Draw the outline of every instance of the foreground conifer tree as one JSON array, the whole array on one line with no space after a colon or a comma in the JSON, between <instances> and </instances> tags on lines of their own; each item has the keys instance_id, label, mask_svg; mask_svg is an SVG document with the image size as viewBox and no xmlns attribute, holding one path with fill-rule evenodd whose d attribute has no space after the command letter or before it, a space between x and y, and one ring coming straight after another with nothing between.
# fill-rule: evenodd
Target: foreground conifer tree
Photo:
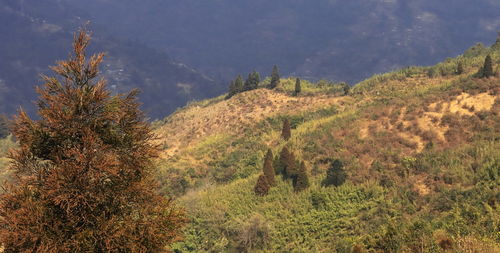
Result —
<instances>
[{"instance_id":1,"label":"foreground conifer tree","mask_svg":"<svg viewBox=\"0 0 500 253\"><path fill-rule=\"evenodd\" d=\"M157 147L150 143L153 135L138 106L135 91L123 96L111 96L103 80L95 81L104 54L95 55L87 60L84 52L91 38L84 29L75 35L74 51L69 60L59 62L51 69L62 78L44 77L46 83L37 91L40 95L38 105L40 120L33 121L22 110L15 119L13 131L19 142L19 148L10 154L18 181L6 188L7 192L0 196L0 242L6 252L163 252L168 244L176 239L185 220L183 213L174 207L172 201L162 197L154 190L155 183L152 177L153 168L152 159L157 155Z\"/></svg>"}]
</instances>

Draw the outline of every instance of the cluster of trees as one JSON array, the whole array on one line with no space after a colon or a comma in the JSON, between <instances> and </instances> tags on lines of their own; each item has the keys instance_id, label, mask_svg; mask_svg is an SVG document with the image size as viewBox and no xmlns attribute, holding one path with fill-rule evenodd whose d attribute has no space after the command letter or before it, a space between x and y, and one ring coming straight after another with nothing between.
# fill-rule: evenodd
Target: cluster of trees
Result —
<instances>
[{"instance_id":1,"label":"cluster of trees","mask_svg":"<svg viewBox=\"0 0 500 253\"><path fill-rule=\"evenodd\" d=\"M7 137L9 134L8 119L4 114L0 114L0 139L3 138Z\"/></svg>"},{"instance_id":2,"label":"cluster of trees","mask_svg":"<svg viewBox=\"0 0 500 253\"><path fill-rule=\"evenodd\" d=\"M229 86L228 94L225 98L229 98L239 93L252 90L257 89L260 82L260 74L256 71L252 71L254 72L249 73L247 79L243 82L243 77L240 75L237 76L235 80L231 81L230 85Z\"/></svg>"},{"instance_id":3,"label":"cluster of trees","mask_svg":"<svg viewBox=\"0 0 500 253\"><path fill-rule=\"evenodd\" d=\"M286 180L291 180L295 191L301 191L309 187L309 180L305 163L306 162L296 159L295 154L289 150L286 145L280 152L279 156L273 157L271 149L269 149L264 160L263 173L260 175L254 188L255 194L261 196L267 195L270 188L276 185L275 175L281 175ZM282 138L287 142L291 137L291 132L289 120L285 119L283 123L282 134Z\"/></svg>"},{"instance_id":4,"label":"cluster of trees","mask_svg":"<svg viewBox=\"0 0 500 253\"><path fill-rule=\"evenodd\" d=\"M242 76L238 75L235 80L231 81L229 86L228 93L225 99L228 99L237 94L243 92L252 90L257 89L259 85L261 80L260 75L257 71L252 71L254 72L249 73L247 78L244 82ZM280 77L278 67L275 65L273 68L271 76L271 81L268 88L273 89L278 85L280 81Z\"/></svg>"},{"instance_id":5,"label":"cluster of trees","mask_svg":"<svg viewBox=\"0 0 500 253\"><path fill-rule=\"evenodd\" d=\"M41 120L33 120L23 111L15 118L12 131L19 143L19 147L11 153L12 167L16 174L16 180L5 187L5 193L0 196L0 244L6 252L163 252L166 246L177 239L186 220L183 211L175 207L171 199L165 198L157 193L153 176L153 158L157 156L158 149L152 142L154 136L150 127L139 109L135 90L127 95L112 96L106 88L104 79L98 80L98 67L104 57L102 53L87 59L84 52L91 38L84 29L75 35L73 55L66 61L60 61L52 68L59 78L44 76L45 83L39 90L38 112Z\"/></svg>"}]
</instances>

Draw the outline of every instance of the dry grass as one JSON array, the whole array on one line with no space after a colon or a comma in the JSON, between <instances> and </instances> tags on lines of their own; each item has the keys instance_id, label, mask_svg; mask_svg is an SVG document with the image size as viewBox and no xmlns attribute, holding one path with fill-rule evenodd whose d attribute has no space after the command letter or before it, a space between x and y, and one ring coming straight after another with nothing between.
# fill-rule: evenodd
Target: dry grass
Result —
<instances>
[{"instance_id":1,"label":"dry grass","mask_svg":"<svg viewBox=\"0 0 500 253\"><path fill-rule=\"evenodd\" d=\"M169 157L179 152L179 150L195 145L207 138L214 135L223 135L228 136L240 133L244 130L254 125L265 118L281 114L291 114L306 111L310 111L329 107L333 105L339 105L348 98L323 95L312 97L294 97L281 93L266 89L260 89L238 94L230 99L206 106L192 106L178 112L170 116L165 124L156 131L159 137L160 144L163 144L165 148L163 154L164 157Z\"/></svg>"},{"instance_id":2,"label":"dry grass","mask_svg":"<svg viewBox=\"0 0 500 253\"><path fill-rule=\"evenodd\" d=\"M367 139L383 131L388 131L392 134L397 135L404 139L410 143L415 143L415 152L419 153L423 150L426 144L430 142L436 142L445 143L451 138L453 134L461 134L454 128L459 126L461 116L471 116L479 112L487 112L492 110L496 99L500 99L500 95L493 95L487 92L484 92L473 95L468 93L462 93L448 101L442 101L430 103L425 105L420 109L409 112L406 107L399 108L395 107L387 107L372 115L372 120L361 119L357 125L359 126L359 139ZM455 127L450 130L450 125Z\"/></svg>"}]
</instances>

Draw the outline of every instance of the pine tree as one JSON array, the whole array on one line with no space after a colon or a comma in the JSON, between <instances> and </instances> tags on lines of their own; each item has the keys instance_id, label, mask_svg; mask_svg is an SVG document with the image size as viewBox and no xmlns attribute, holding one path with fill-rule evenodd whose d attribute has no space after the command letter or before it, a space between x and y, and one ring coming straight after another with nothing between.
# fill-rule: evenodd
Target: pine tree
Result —
<instances>
[{"instance_id":1,"label":"pine tree","mask_svg":"<svg viewBox=\"0 0 500 253\"><path fill-rule=\"evenodd\" d=\"M270 89L274 89L275 88L279 85L280 81L280 77L278 67L275 65L274 64L272 71L271 77L271 81L269 87Z\"/></svg>"},{"instance_id":2,"label":"pine tree","mask_svg":"<svg viewBox=\"0 0 500 253\"><path fill-rule=\"evenodd\" d=\"M309 181L306 167L304 162L302 161L297 172L297 176L294 179L294 184L293 184L295 192L296 191L300 191L304 190L309 187Z\"/></svg>"},{"instance_id":3,"label":"pine tree","mask_svg":"<svg viewBox=\"0 0 500 253\"><path fill-rule=\"evenodd\" d=\"M244 83L243 87L243 91L249 91L253 89L252 86L252 74L250 73Z\"/></svg>"},{"instance_id":4,"label":"pine tree","mask_svg":"<svg viewBox=\"0 0 500 253\"><path fill-rule=\"evenodd\" d=\"M249 73L248 77L245 82L243 90L246 91L257 89L260 82L260 76L258 72L254 71L250 73Z\"/></svg>"},{"instance_id":5,"label":"pine tree","mask_svg":"<svg viewBox=\"0 0 500 253\"><path fill-rule=\"evenodd\" d=\"M497 38L495 42L491 47L492 50L500 50L500 31L498 32L497 33Z\"/></svg>"},{"instance_id":6,"label":"pine tree","mask_svg":"<svg viewBox=\"0 0 500 253\"><path fill-rule=\"evenodd\" d=\"M487 55L485 59L484 64L482 70L482 76L480 77L486 78L490 77L494 75L493 71L493 67L492 60L490 55Z\"/></svg>"},{"instance_id":7,"label":"pine tree","mask_svg":"<svg viewBox=\"0 0 500 253\"><path fill-rule=\"evenodd\" d=\"M284 178L287 178L287 166L290 166L290 153L287 147L286 146L280 151L278 171L281 173Z\"/></svg>"},{"instance_id":8,"label":"pine tree","mask_svg":"<svg viewBox=\"0 0 500 253\"><path fill-rule=\"evenodd\" d=\"M335 159L330 166L330 167L327 172L327 177L323 180L323 185L327 186L331 185L338 186L342 185L345 181L347 176L344 170L343 169L343 164L340 160L336 159Z\"/></svg>"},{"instance_id":9,"label":"pine tree","mask_svg":"<svg viewBox=\"0 0 500 253\"><path fill-rule=\"evenodd\" d=\"M285 168L286 176L289 178L293 179L297 176L300 165L296 159L294 152L289 152L288 160L287 160Z\"/></svg>"},{"instance_id":10,"label":"pine tree","mask_svg":"<svg viewBox=\"0 0 500 253\"><path fill-rule=\"evenodd\" d=\"M233 81L231 81L229 86L228 95L227 94L226 99L228 99L232 97L233 96L238 93L235 82Z\"/></svg>"},{"instance_id":11,"label":"pine tree","mask_svg":"<svg viewBox=\"0 0 500 253\"><path fill-rule=\"evenodd\" d=\"M179 236L181 227L185 220L183 212L173 206L172 201L159 195L155 188L156 183L153 179L153 158L157 156L158 148L153 143L154 136L142 113L138 108L135 90L127 95L111 96L102 79L97 81L98 67L103 58L103 54L97 54L86 60L85 51L91 37L83 29L75 35L73 55L66 61L60 61L52 70L62 78L44 76L45 85L38 89L40 96L37 104L40 120L31 120L25 112L21 111L14 121L13 132L20 145L10 156L13 161L12 166L17 176L15 182L6 188L6 192L0 196L0 242L6 252L159 252Z\"/></svg>"},{"instance_id":12,"label":"pine tree","mask_svg":"<svg viewBox=\"0 0 500 253\"><path fill-rule=\"evenodd\" d=\"M259 177L254 188L254 191L257 196L264 196L268 194L270 187L265 175L261 174Z\"/></svg>"},{"instance_id":13,"label":"pine tree","mask_svg":"<svg viewBox=\"0 0 500 253\"><path fill-rule=\"evenodd\" d=\"M456 74L459 75L463 73L464 71L463 65L462 61L459 61L457 65L457 67Z\"/></svg>"},{"instance_id":14,"label":"pine tree","mask_svg":"<svg viewBox=\"0 0 500 253\"><path fill-rule=\"evenodd\" d=\"M244 85L243 79L241 75L238 75L235 80L234 83L234 85L235 89L234 89L236 93L239 93L243 91Z\"/></svg>"},{"instance_id":15,"label":"pine tree","mask_svg":"<svg viewBox=\"0 0 500 253\"><path fill-rule=\"evenodd\" d=\"M301 91L301 80L298 78L296 78L295 88L294 95L298 95Z\"/></svg>"},{"instance_id":16,"label":"pine tree","mask_svg":"<svg viewBox=\"0 0 500 253\"><path fill-rule=\"evenodd\" d=\"M282 133L282 135L281 135L284 140L287 141L291 138L291 133L290 124L289 120L285 118L283 122Z\"/></svg>"},{"instance_id":17,"label":"pine tree","mask_svg":"<svg viewBox=\"0 0 500 253\"><path fill-rule=\"evenodd\" d=\"M276 185L275 175L275 171L273 167L273 155L271 149L269 149L265 157L263 168L263 172L268 182L271 187Z\"/></svg>"},{"instance_id":18,"label":"pine tree","mask_svg":"<svg viewBox=\"0 0 500 253\"><path fill-rule=\"evenodd\" d=\"M252 77L252 87L253 89L257 89L259 85L260 81L260 75L257 71L253 71L251 75Z\"/></svg>"},{"instance_id":19,"label":"pine tree","mask_svg":"<svg viewBox=\"0 0 500 253\"><path fill-rule=\"evenodd\" d=\"M0 114L0 139L3 138L7 137L9 134L8 120L6 116L4 114Z\"/></svg>"}]
</instances>

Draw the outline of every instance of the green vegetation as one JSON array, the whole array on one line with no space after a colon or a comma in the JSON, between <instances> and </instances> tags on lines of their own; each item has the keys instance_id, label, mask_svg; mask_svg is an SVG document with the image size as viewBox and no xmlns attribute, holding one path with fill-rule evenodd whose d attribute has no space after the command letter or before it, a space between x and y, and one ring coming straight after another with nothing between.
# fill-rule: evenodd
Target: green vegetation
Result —
<instances>
[{"instance_id":1,"label":"green vegetation","mask_svg":"<svg viewBox=\"0 0 500 253\"><path fill-rule=\"evenodd\" d=\"M209 157L207 170L218 170L222 160L232 169L232 177L221 184L201 184L179 198L192 221L186 229L184 241L175 244L173 249L182 252L401 252L468 252L473 249L479 252L499 252L500 239L499 235L500 171L499 113L500 107L498 76L478 80L474 75L483 65L486 55L491 55L492 67L498 66L500 59L498 49L475 46L460 56L429 67L410 67L387 74L377 75L360 83L349 90L341 84L322 81L314 84L301 79L302 93L297 98L309 96L314 99L324 96L347 98L334 105L315 110L272 115L250 125L247 130L211 145L210 153L218 153L230 148L231 160L225 155ZM266 196L256 196L254 191L262 171L260 165L269 159L265 153L269 146L276 155L272 164L276 172L285 176L276 178L276 186L269 189ZM295 90L296 78L282 79L273 91L292 96ZM280 138L285 118L290 122L290 139ZM208 158L199 148L199 157ZM311 169L302 169L306 162ZM266 79L261 84L269 84L270 80ZM463 70L457 71L460 62Z\"/></svg>"}]
</instances>

